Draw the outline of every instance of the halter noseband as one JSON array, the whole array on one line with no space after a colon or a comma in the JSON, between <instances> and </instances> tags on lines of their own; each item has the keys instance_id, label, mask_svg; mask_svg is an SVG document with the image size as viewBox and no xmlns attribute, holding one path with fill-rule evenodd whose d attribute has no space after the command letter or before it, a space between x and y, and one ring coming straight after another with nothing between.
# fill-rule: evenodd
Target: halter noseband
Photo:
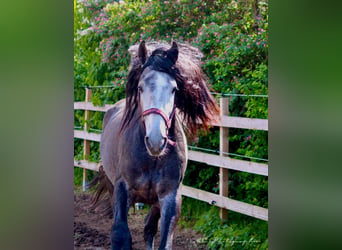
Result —
<instances>
[{"instance_id":1,"label":"halter noseband","mask_svg":"<svg viewBox=\"0 0 342 250\"><path fill-rule=\"evenodd\" d=\"M142 114L143 117L147 115L152 114L152 113L160 115L164 120L168 130L170 129L172 120L175 112L175 108L174 107L170 115L170 118L168 118L166 114L161 110L157 108L151 108L144 111Z\"/></svg>"},{"instance_id":2,"label":"halter noseband","mask_svg":"<svg viewBox=\"0 0 342 250\"><path fill-rule=\"evenodd\" d=\"M157 108L151 108L146 110L142 112L142 117L144 117L148 115L154 113L152 114L157 114L161 116L165 122L167 129L166 133L167 139L167 143L171 145L171 146L175 146L176 144L177 143L169 138L168 137L168 132L171 127L172 122L175 112L175 106L174 106L170 115L170 117L167 116L164 111L161 110Z\"/></svg>"}]
</instances>

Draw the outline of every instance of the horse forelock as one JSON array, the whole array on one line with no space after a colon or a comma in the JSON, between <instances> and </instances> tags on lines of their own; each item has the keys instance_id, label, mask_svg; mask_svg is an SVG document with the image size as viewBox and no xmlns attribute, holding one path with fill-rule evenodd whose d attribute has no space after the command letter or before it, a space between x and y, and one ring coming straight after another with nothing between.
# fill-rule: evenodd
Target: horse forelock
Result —
<instances>
[{"instance_id":1,"label":"horse forelock","mask_svg":"<svg viewBox=\"0 0 342 250\"><path fill-rule=\"evenodd\" d=\"M137 55L137 45L131 47L130 50L132 57L126 88L126 108L121 129L122 130L131 122L138 106L138 92L137 88L142 72L148 67L153 70L164 72L168 74L175 79L179 90L176 92L175 103L176 107L181 111L187 132L191 136L195 134L198 129L208 130L209 124L219 112L219 108L216 101L212 96L207 86L207 78L201 68L201 63L200 58L203 56L199 50L189 45L180 44L178 59L175 65L165 56L167 48L166 44L158 44L152 42L146 44L149 56L145 64L142 64Z\"/></svg>"}]
</instances>

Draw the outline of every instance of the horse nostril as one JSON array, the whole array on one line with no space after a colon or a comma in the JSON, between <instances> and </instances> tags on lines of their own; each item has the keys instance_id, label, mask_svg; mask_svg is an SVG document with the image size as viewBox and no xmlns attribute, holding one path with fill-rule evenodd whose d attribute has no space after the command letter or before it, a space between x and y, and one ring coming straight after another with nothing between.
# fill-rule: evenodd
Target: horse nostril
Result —
<instances>
[{"instance_id":1,"label":"horse nostril","mask_svg":"<svg viewBox=\"0 0 342 250\"><path fill-rule=\"evenodd\" d=\"M148 136L146 136L145 139L145 141L148 146L149 147L153 146L151 144Z\"/></svg>"},{"instance_id":2,"label":"horse nostril","mask_svg":"<svg viewBox=\"0 0 342 250\"><path fill-rule=\"evenodd\" d=\"M164 136L162 140L161 149L162 149L166 146L167 140L166 136L165 138Z\"/></svg>"},{"instance_id":3,"label":"horse nostril","mask_svg":"<svg viewBox=\"0 0 342 250\"><path fill-rule=\"evenodd\" d=\"M154 138L153 137L145 136L144 141L145 139L145 144L148 150L154 155L159 155L163 150L167 144L168 140L167 137L159 137L159 139L154 140Z\"/></svg>"}]
</instances>

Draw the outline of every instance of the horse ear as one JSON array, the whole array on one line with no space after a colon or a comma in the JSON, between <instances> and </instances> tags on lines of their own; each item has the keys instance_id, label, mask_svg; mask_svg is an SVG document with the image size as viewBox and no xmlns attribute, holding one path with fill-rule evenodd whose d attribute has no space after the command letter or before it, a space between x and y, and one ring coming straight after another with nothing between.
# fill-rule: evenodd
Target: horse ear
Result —
<instances>
[{"instance_id":1,"label":"horse ear","mask_svg":"<svg viewBox=\"0 0 342 250\"><path fill-rule=\"evenodd\" d=\"M142 64L144 64L146 61L147 53L146 44L145 46L145 41L142 41L139 46L138 52L138 56Z\"/></svg>"},{"instance_id":2,"label":"horse ear","mask_svg":"<svg viewBox=\"0 0 342 250\"><path fill-rule=\"evenodd\" d=\"M173 63L174 64L175 64L178 58L178 46L176 42L174 42L173 41L172 46L168 51L167 49L167 56Z\"/></svg>"}]
</instances>

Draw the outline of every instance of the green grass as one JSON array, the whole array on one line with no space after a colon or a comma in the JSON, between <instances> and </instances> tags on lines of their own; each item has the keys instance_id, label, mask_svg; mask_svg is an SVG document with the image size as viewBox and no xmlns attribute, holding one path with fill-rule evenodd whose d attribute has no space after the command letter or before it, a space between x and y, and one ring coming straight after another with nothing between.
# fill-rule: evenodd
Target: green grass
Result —
<instances>
[{"instance_id":1,"label":"green grass","mask_svg":"<svg viewBox=\"0 0 342 250\"><path fill-rule=\"evenodd\" d=\"M268 249L268 222L257 219L230 211L228 213L228 221L222 221L219 216L219 208L197 200L185 197L183 197L182 212L181 218L179 224L185 227L189 227L203 234L203 238L199 239L202 243L206 243L209 249Z\"/></svg>"}]
</instances>

